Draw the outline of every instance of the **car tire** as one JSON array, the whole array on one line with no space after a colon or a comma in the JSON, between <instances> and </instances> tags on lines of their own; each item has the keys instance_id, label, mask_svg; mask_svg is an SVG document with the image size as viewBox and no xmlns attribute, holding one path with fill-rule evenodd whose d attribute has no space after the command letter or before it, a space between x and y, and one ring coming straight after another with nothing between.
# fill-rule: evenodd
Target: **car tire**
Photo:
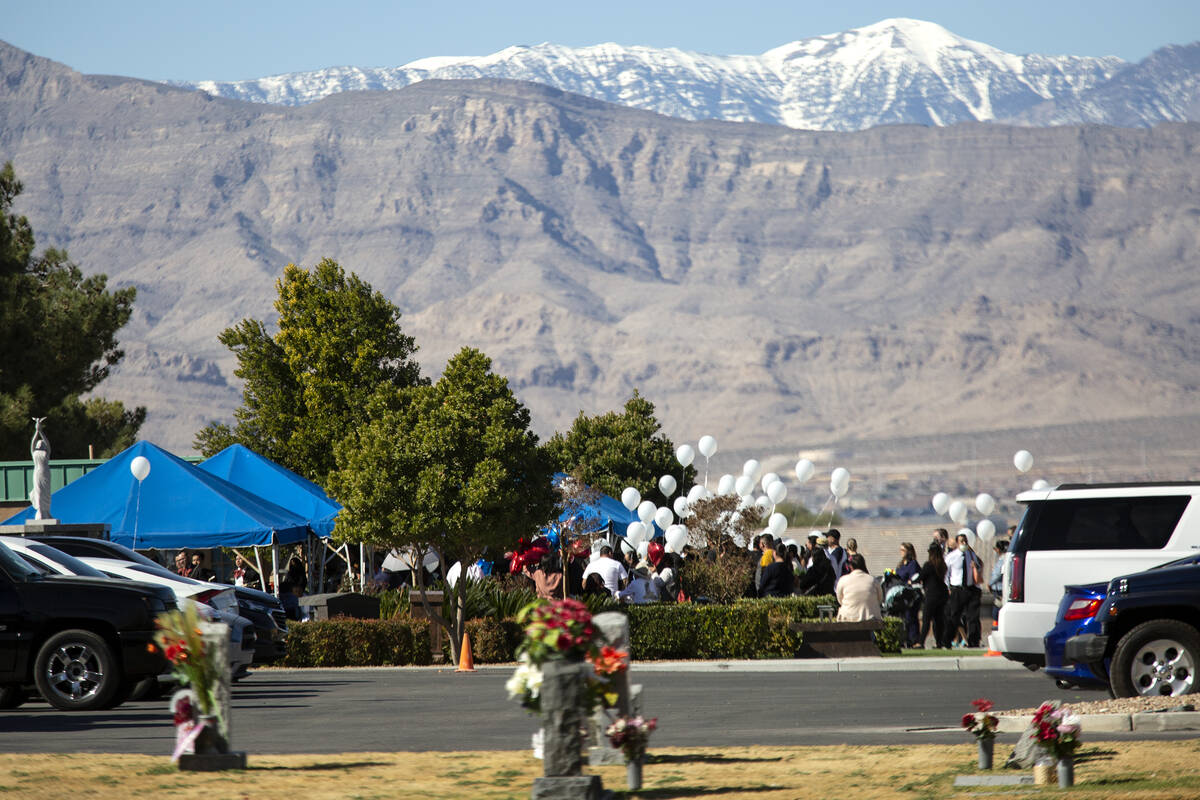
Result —
<instances>
[{"instance_id":1,"label":"car tire","mask_svg":"<svg viewBox=\"0 0 1200 800\"><path fill-rule=\"evenodd\" d=\"M49 704L60 710L81 711L100 709L108 706L116 694L123 679L109 645L101 636L86 630L73 629L60 632L46 641L39 650L35 663L35 680L39 691Z\"/></svg>"},{"instance_id":2,"label":"car tire","mask_svg":"<svg viewBox=\"0 0 1200 800\"><path fill-rule=\"evenodd\" d=\"M28 693L19 685L6 685L0 687L0 710L8 710L17 708L27 701L28 697Z\"/></svg>"},{"instance_id":3,"label":"car tire","mask_svg":"<svg viewBox=\"0 0 1200 800\"><path fill-rule=\"evenodd\" d=\"M1139 624L1123 636L1114 650L1111 669L1111 685L1113 693L1119 697L1154 696L1176 696L1197 692L1200 688L1200 632L1190 625L1176 620L1156 620Z\"/></svg>"}]
</instances>

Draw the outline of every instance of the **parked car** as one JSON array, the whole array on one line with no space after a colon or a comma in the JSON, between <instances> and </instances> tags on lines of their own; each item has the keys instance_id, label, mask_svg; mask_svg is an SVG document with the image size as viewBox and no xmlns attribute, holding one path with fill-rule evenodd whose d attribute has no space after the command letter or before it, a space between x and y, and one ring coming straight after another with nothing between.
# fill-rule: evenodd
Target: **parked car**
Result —
<instances>
[{"instance_id":1,"label":"parked car","mask_svg":"<svg viewBox=\"0 0 1200 800\"><path fill-rule=\"evenodd\" d=\"M1044 636L1045 671L1060 688L1084 687L1093 688L1108 688L1107 669L1096 672L1088 665L1075 663L1067 659L1065 654L1066 642L1071 638L1082 634L1099 633L1101 628L1097 613L1106 596L1108 583L1099 583L1080 586L1066 586L1059 607L1054 627Z\"/></svg>"},{"instance_id":2,"label":"parked car","mask_svg":"<svg viewBox=\"0 0 1200 800\"><path fill-rule=\"evenodd\" d=\"M155 615L175 606L174 595L164 588L89 576L46 575L0 542L0 708L13 708L23 703L33 685L49 704L61 710L94 710L119 704L137 681L163 672L167 665L161 655L146 648L153 640Z\"/></svg>"},{"instance_id":3,"label":"parked car","mask_svg":"<svg viewBox=\"0 0 1200 800\"><path fill-rule=\"evenodd\" d=\"M223 584L212 584L224 588L232 588L237 601L237 614L253 622L257 636L253 664L270 664L280 659L286 654L287 628L287 618L279 599L268 593L245 587L229 587ZM88 556L128 561L148 567L165 568L136 551L109 540L90 538L46 535L33 537L79 558Z\"/></svg>"},{"instance_id":4,"label":"parked car","mask_svg":"<svg viewBox=\"0 0 1200 800\"><path fill-rule=\"evenodd\" d=\"M1065 657L1096 672L1106 670L1112 694L1119 697L1148 696L1177 696L1200 691L1197 673L1200 668L1200 554L1193 555L1147 570L1117 577L1108 584L1106 597L1095 613L1101 625L1100 632L1082 632L1065 641Z\"/></svg>"},{"instance_id":5,"label":"parked car","mask_svg":"<svg viewBox=\"0 0 1200 800\"><path fill-rule=\"evenodd\" d=\"M78 559L45 543L20 537L0 536L0 541L36 568L48 574L99 577L123 581L136 581L144 584L164 587L173 593L177 606L187 602L195 602L204 618L225 623L230 629L229 657L231 672L235 679L243 677L252 661L256 636L252 623L236 614L237 605L231 590L226 587L214 586L171 573L160 567L153 568L122 561L86 557Z\"/></svg>"},{"instance_id":6,"label":"parked car","mask_svg":"<svg viewBox=\"0 0 1200 800\"><path fill-rule=\"evenodd\" d=\"M996 629L989 638L989 648L1034 669L1045 666L1044 637L1051 630L1065 586L1105 582L1122 573L1144 569L1185 556L1200 545L1200 503L1191 502L1200 491L1200 483L1134 483L1094 485L1070 484L1051 489L1021 493L1016 499L1027 507L1003 561L1004 600Z\"/></svg>"}]
</instances>

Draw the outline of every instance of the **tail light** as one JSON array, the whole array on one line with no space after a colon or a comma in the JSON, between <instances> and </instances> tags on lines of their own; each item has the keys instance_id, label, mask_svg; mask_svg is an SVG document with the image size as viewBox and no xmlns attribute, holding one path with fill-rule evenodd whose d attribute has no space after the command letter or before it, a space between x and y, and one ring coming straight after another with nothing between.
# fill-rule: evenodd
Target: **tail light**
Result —
<instances>
[{"instance_id":1,"label":"tail light","mask_svg":"<svg viewBox=\"0 0 1200 800\"><path fill-rule=\"evenodd\" d=\"M1012 559L1011 574L1011 582L1010 591L1005 598L1005 602L1023 602L1024 590L1024 559L1022 555L1014 555Z\"/></svg>"},{"instance_id":2,"label":"tail light","mask_svg":"<svg viewBox=\"0 0 1200 800\"><path fill-rule=\"evenodd\" d=\"M1095 616L1102 602L1100 599L1093 599L1081 598L1075 600L1070 604L1065 613L1063 619L1068 621L1071 620L1078 620L1090 618Z\"/></svg>"},{"instance_id":3,"label":"tail light","mask_svg":"<svg viewBox=\"0 0 1200 800\"><path fill-rule=\"evenodd\" d=\"M213 600L223 589L212 589L210 590L206 590L191 596L190 598L194 601L212 606L213 604Z\"/></svg>"}]
</instances>

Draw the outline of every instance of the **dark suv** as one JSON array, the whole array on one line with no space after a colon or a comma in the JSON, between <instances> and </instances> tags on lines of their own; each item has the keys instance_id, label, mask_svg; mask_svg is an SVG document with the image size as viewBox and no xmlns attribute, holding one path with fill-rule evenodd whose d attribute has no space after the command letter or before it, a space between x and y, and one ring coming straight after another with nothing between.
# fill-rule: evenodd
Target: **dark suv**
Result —
<instances>
[{"instance_id":1,"label":"dark suv","mask_svg":"<svg viewBox=\"0 0 1200 800\"><path fill-rule=\"evenodd\" d=\"M256 637L253 664L270 664L285 656L287 632L286 615L279 600L271 594L257 590L239 586L234 588L238 605L237 614L253 623ZM97 557L121 560L161 568L158 564L137 552L117 543L108 540L92 538L48 535L37 535L28 538L40 541L77 558Z\"/></svg>"},{"instance_id":2,"label":"dark suv","mask_svg":"<svg viewBox=\"0 0 1200 800\"><path fill-rule=\"evenodd\" d=\"M146 647L153 641L156 614L175 607L174 595L166 588L99 578L42 575L4 545L0 543L0 708L14 708L26 700L28 687L34 685L48 703L61 710L92 710L119 704L137 680L159 674L167 666L162 656Z\"/></svg>"},{"instance_id":3,"label":"dark suv","mask_svg":"<svg viewBox=\"0 0 1200 800\"><path fill-rule=\"evenodd\" d=\"M1114 696L1176 696L1200 691L1200 565L1200 554L1173 561L1151 569L1114 578L1108 585L1106 597L1095 614L1101 625L1100 633L1078 635L1066 640L1065 655L1069 661L1086 665L1098 675L1107 675ZM1106 660L1111 662L1106 674L1104 667Z\"/></svg>"}]
</instances>

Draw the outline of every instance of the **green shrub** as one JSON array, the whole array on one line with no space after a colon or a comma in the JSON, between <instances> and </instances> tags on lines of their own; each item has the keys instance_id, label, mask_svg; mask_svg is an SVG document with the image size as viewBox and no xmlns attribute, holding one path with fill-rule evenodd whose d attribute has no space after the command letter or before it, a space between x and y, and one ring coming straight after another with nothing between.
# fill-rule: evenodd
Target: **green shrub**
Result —
<instances>
[{"instance_id":1,"label":"green shrub","mask_svg":"<svg viewBox=\"0 0 1200 800\"><path fill-rule=\"evenodd\" d=\"M494 617L466 620L465 629L471 641L474 661L478 663L504 663L516 661L516 649L523 637L523 626L511 619L497 621Z\"/></svg>"},{"instance_id":2,"label":"green shrub","mask_svg":"<svg viewBox=\"0 0 1200 800\"><path fill-rule=\"evenodd\" d=\"M401 665L429 665L432 660L429 644L428 621L400 618L388 620L367 620L340 618L327 621L297 622L289 625L288 647L282 665L292 667L323 667Z\"/></svg>"},{"instance_id":3,"label":"green shrub","mask_svg":"<svg viewBox=\"0 0 1200 800\"><path fill-rule=\"evenodd\" d=\"M377 595L380 602L380 618L385 620L409 615L411 608L411 602L407 586L396 589L386 589L379 591Z\"/></svg>"},{"instance_id":4,"label":"green shrub","mask_svg":"<svg viewBox=\"0 0 1200 800\"><path fill-rule=\"evenodd\" d=\"M905 623L902 618L892 617L884 617L884 628L876 633L876 644L881 653L900 653L905 639Z\"/></svg>"},{"instance_id":5,"label":"green shrub","mask_svg":"<svg viewBox=\"0 0 1200 800\"><path fill-rule=\"evenodd\" d=\"M688 562L681 573L680 577L684 591L692 598L706 597L716 603L731 603L742 597L753 586L754 574L754 563L742 553L734 555L726 555L713 561L705 559L695 559Z\"/></svg>"}]
</instances>

